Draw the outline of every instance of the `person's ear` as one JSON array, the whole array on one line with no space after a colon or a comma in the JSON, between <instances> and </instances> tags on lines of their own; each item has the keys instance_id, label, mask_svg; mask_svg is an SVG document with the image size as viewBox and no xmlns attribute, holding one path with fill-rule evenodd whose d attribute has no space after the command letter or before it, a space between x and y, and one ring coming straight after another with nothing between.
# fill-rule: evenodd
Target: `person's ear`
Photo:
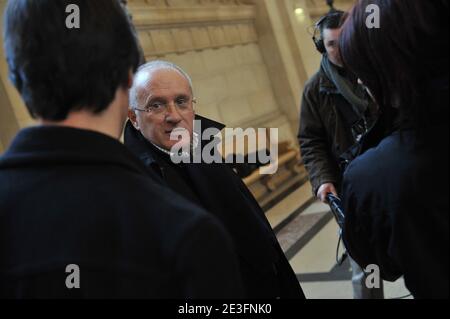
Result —
<instances>
[{"instance_id":1,"label":"person's ear","mask_svg":"<svg viewBox=\"0 0 450 319\"><path fill-rule=\"evenodd\" d=\"M135 129L140 130L139 124L138 123L136 114L134 110L130 108L129 108L128 112L128 116L130 121L135 128Z\"/></svg>"}]
</instances>

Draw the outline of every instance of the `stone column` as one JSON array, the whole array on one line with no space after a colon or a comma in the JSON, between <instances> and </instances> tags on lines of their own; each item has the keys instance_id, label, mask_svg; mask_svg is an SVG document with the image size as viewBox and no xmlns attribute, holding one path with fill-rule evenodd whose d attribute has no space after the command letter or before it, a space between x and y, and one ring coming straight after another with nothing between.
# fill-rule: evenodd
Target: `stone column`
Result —
<instances>
[{"instance_id":1,"label":"stone column","mask_svg":"<svg viewBox=\"0 0 450 319\"><path fill-rule=\"evenodd\" d=\"M317 71L320 61L320 56L315 50L311 37L308 33L308 28L313 24L309 16L308 8L305 0L284 0L280 1L266 0L251 0L252 3L256 4L258 9L256 25L264 58L269 69L276 97L283 111L289 119L293 134L297 134L299 122L299 109L304 83Z\"/></svg>"}]
</instances>

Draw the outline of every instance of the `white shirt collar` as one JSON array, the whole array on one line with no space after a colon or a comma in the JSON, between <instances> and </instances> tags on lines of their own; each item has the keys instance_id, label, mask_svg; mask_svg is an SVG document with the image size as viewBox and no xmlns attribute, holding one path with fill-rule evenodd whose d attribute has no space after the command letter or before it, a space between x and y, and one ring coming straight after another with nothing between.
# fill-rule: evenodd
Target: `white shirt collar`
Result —
<instances>
[{"instance_id":1,"label":"white shirt collar","mask_svg":"<svg viewBox=\"0 0 450 319\"><path fill-rule=\"evenodd\" d=\"M193 143L191 143L191 150L195 150L198 147L199 143L199 136L198 134L194 132L193 135ZM157 145L152 142L151 143L152 145L160 151L170 156L171 157L175 156L176 154ZM183 152L182 157L189 157L190 155L190 153Z\"/></svg>"}]
</instances>

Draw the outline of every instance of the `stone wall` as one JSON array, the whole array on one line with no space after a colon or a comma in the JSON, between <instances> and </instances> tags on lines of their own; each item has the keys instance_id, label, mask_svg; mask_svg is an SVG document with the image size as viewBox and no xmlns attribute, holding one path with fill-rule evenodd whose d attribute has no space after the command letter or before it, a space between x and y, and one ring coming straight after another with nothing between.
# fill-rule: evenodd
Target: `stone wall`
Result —
<instances>
[{"instance_id":1,"label":"stone wall","mask_svg":"<svg viewBox=\"0 0 450 319\"><path fill-rule=\"evenodd\" d=\"M161 59L176 63L186 70L193 78L195 94L198 100L197 109L198 113L224 123L229 127L280 127L280 140L294 140L294 131L281 107L276 95L268 67L263 55L256 27L257 6L242 1L157 1L130 0L128 4L147 60Z\"/></svg>"},{"instance_id":2,"label":"stone wall","mask_svg":"<svg viewBox=\"0 0 450 319\"><path fill-rule=\"evenodd\" d=\"M313 20L317 20L326 13L329 9L324 0L308 0L308 7L309 13L311 17ZM347 11L351 8L356 1L357 0L339 0L335 1L335 7L340 10Z\"/></svg>"}]
</instances>

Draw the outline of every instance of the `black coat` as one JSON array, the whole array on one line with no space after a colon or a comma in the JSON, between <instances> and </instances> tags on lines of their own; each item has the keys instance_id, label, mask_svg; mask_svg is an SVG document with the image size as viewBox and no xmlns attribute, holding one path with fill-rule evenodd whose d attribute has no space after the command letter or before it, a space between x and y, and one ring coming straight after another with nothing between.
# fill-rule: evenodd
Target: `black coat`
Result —
<instances>
[{"instance_id":1,"label":"black coat","mask_svg":"<svg viewBox=\"0 0 450 319\"><path fill-rule=\"evenodd\" d=\"M448 298L449 294L449 174L449 141L448 123L428 128L426 133L419 138L415 130L398 131L382 141L379 146L365 153L351 164L345 174L343 188L343 202L346 219L344 231L344 241L351 256L364 268L368 265L375 264L379 266L384 279L393 281L404 275L406 285L416 298ZM443 105L448 109L448 103Z\"/></svg>"},{"instance_id":2,"label":"black coat","mask_svg":"<svg viewBox=\"0 0 450 319\"><path fill-rule=\"evenodd\" d=\"M219 223L203 211L169 190L151 181L151 172L119 142L101 134L77 129L50 127L37 127L23 130L18 135L7 152L0 158L0 297L5 298L218 298L242 297L242 291L235 254L228 236ZM80 266L81 289L66 289L66 267L69 263Z\"/></svg>"},{"instance_id":3,"label":"black coat","mask_svg":"<svg viewBox=\"0 0 450 319\"><path fill-rule=\"evenodd\" d=\"M162 177L167 185L193 202L197 203L220 220L231 235L239 256L242 278L247 297L252 298L305 298L301 287L274 234L272 229L259 205L240 178L226 164L190 164L176 165L171 162L169 156L163 153L146 140L129 122L125 132L125 143L145 164ZM207 128L203 124L201 128Z\"/></svg>"}]
</instances>

